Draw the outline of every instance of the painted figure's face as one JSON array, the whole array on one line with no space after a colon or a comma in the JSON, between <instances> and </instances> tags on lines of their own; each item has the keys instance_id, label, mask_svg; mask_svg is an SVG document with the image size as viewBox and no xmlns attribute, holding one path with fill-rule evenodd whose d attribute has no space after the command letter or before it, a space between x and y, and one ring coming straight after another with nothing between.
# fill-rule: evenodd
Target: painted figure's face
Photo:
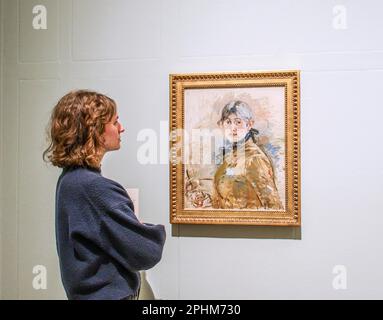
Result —
<instances>
[{"instance_id":1,"label":"painted figure's face","mask_svg":"<svg viewBox=\"0 0 383 320\"><path fill-rule=\"evenodd\" d=\"M102 136L103 136L104 139L105 149L106 152L120 149L120 134L124 132L125 131L122 125L119 121L119 118L117 114L115 114L109 123L105 124L105 130Z\"/></svg>"},{"instance_id":2,"label":"painted figure's face","mask_svg":"<svg viewBox=\"0 0 383 320\"><path fill-rule=\"evenodd\" d=\"M231 142L231 143L240 141L240 140L244 139L251 126L249 122L239 117L235 114L230 114L223 122L222 124L225 138Z\"/></svg>"}]
</instances>

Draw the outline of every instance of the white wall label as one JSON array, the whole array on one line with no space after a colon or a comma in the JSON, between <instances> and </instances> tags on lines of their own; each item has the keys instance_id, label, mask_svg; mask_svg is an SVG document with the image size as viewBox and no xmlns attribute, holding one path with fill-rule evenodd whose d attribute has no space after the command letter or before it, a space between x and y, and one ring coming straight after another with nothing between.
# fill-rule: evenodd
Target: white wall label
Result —
<instances>
[{"instance_id":1,"label":"white wall label","mask_svg":"<svg viewBox=\"0 0 383 320\"><path fill-rule=\"evenodd\" d=\"M45 266L41 265L37 265L33 267L33 274L38 274L33 278L32 285L35 290L46 290L47 288L47 270Z\"/></svg>"},{"instance_id":2,"label":"white wall label","mask_svg":"<svg viewBox=\"0 0 383 320\"><path fill-rule=\"evenodd\" d=\"M34 16L32 21L32 25L35 30L39 30L41 29L46 30L47 28L47 10L45 6L43 5L37 5L33 7L32 12Z\"/></svg>"},{"instance_id":3,"label":"white wall label","mask_svg":"<svg viewBox=\"0 0 383 320\"><path fill-rule=\"evenodd\" d=\"M133 203L135 211L135 214L138 218L139 216L139 189L137 188L125 188L131 199Z\"/></svg>"}]
</instances>

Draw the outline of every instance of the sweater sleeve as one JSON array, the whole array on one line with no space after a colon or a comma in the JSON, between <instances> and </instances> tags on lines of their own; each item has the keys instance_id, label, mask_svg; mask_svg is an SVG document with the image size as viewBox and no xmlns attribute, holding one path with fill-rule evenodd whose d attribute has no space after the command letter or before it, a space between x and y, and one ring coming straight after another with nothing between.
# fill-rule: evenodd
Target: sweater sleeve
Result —
<instances>
[{"instance_id":1,"label":"sweater sleeve","mask_svg":"<svg viewBox=\"0 0 383 320\"><path fill-rule=\"evenodd\" d=\"M87 221L95 221L97 225L98 234L93 235L92 237L99 247L107 254L126 268L133 271L146 270L151 268L160 261L166 236L164 226L162 225L146 224L139 222L133 211L133 204L125 189L118 183L100 176L91 183L86 189L87 198L93 208L92 214L96 215L95 219L90 219Z\"/></svg>"}]
</instances>

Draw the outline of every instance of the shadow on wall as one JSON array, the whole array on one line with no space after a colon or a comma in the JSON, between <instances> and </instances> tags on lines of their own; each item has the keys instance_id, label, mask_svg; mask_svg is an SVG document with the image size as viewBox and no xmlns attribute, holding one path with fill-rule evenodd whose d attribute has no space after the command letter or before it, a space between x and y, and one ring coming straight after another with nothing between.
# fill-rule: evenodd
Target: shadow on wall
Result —
<instances>
[{"instance_id":1,"label":"shadow on wall","mask_svg":"<svg viewBox=\"0 0 383 320\"><path fill-rule=\"evenodd\" d=\"M269 226L247 226L225 225L180 225L174 224L172 227L172 236L191 237L210 237L229 238L270 239L286 239L301 240L301 227L291 227ZM146 278L146 271L141 271L141 288L139 296L139 300L154 300L156 299L152 290Z\"/></svg>"},{"instance_id":2,"label":"shadow on wall","mask_svg":"<svg viewBox=\"0 0 383 320\"><path fill-rule=\"evenodd\" d=\"M248 226L226 225L175 225L172 225L172 236L191 237L233 238L266 239L288 239L301 240L301 227L261 226Z\"/></svg>"}]
</instances>

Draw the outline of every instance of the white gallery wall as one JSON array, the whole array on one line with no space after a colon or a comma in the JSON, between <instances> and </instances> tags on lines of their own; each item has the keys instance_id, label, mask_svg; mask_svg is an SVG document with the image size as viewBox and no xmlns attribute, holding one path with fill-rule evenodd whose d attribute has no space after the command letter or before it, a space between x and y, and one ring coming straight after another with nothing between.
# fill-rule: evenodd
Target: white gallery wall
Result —
<instances>
[{"instance_id":1,"label":"white gallery wall","mask_svg":"<svg viewBox=\"0 0 383 320\"><path fill-rule=\"evenodd\" d=\"M119 182L126 187L139 189L139 215L142 220L166 225L167 238L162 261L145 275L157 299L383 299L383 242L381 237L383 221L383 152L382 147L383 37L382 2L378 0L272 1L232 0L1 0L1 168L0 246L1 298L6 299L65 299L59 273L54 230L54 195L57 178L61 171L44 163L41 155L45 147L44 132L51 110L58 99L71 89L86 88L106 93L118 102L120 119L125 126L121 150L107 155L102 167L103 175ZM169 109L169 73L277 70L301 70L301 194L302 228L231 226L172 226L169 222L169 166L159 160L166 150ZM137 153L145 142L136 138L145 129L150 130L157 141L157 163L143 165L137 159ZM32 23L36 4L47 8L47 29L34 30ZM36 289L35 276L46 270L46 288Z\"/></svg>"}]
</instances>

